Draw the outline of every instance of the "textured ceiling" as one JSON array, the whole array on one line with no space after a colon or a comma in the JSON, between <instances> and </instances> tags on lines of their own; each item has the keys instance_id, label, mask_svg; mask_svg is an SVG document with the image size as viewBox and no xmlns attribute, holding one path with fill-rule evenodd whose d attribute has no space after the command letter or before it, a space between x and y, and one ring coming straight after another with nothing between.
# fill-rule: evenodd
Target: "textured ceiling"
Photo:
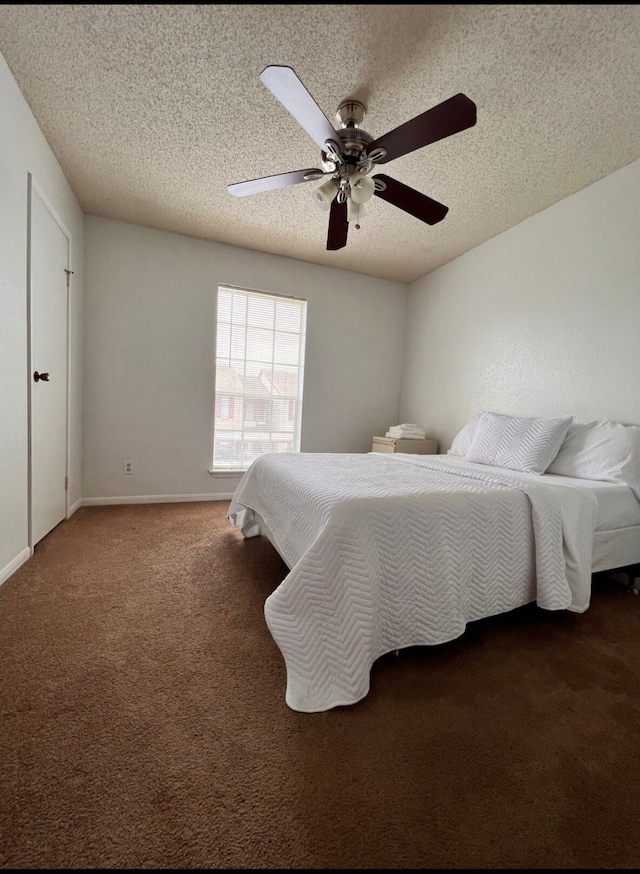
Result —
<instances>
[{"instance_id":1,"label":"textured ceiling","mask_svg":"<svg viewBox=\"0 0 640 874\"><path fill-rule=\"evenodd\" d=\"M619 5L1 5L0 48L84 210L90 213L400 281L410 282L583 187L640 157L640 6ZM320 149L257 77L270 64L291 66L332 123L339 102L352 96L368 107L362 127L377 137L461 91L477 104L477 125L384 165L383 172L449 206L449 214L433 228L375 197L359 231L351 227L345 249L326 252L327 216L311 200L316 181L236 199L226 191L229 183L320 165Z\"/></svg>"}]
</instances>

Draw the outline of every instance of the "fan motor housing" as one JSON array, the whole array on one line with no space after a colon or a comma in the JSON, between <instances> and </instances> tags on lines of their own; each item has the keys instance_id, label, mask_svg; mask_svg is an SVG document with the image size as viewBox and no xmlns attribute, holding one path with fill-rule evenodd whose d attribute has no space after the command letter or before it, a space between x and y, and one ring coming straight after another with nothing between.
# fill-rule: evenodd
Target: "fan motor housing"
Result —
<instances>
[{"instance_id":1,"label":"fan motor housing","mask_svg":"<svg viewBox=\"0 0 640 874\"><path fill-rule=\"evenodd\" d=\"M359 156L373 140L373 136L367 132L359 128L344 128L336 132L342 142L344 153Z\"/></svg>"},{"instance_id":2,"label":"fan motor housing","mask_svg":"<svg viewBox=\"0 0 640 874\"><path fill-rule=\"evenodd\" d=\"M358 128L349 128L336 131L342 150L343 157L347 165L355 166L368 145L374 140L373 136L367 132ZM322 166L325 171L329 171L333 170L335 166L326 152L322 151L321 156Z\"/></svg>"}]
</instances>

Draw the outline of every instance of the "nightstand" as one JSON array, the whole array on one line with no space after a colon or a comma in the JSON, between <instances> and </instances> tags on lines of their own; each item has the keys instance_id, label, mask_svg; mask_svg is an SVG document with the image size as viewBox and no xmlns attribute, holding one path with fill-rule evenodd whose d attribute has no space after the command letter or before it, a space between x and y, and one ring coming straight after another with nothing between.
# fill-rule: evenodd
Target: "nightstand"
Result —
<instances>
[{"instance_id":1,"label":"nightstand","mask_svg":"<svg viewBox=\"0 0 640 874\"><path fill-rule=\"evenodd\" d=\"M372 452L397 453L430 454L438 454L438 444L436 440L427 438L428 439L418 439L396 438L377 436L373 436Z\"/></svg>"}]
</instances>

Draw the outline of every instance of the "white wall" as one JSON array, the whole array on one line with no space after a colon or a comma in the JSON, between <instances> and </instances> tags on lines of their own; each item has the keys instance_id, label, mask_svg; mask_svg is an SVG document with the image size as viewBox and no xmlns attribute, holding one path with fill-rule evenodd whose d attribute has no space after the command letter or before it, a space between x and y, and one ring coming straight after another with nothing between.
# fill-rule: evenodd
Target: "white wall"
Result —
<instances>
[{"instance_id":1,"label":"white wall","mask_svg":"<svg viewBox=\"0 0 640 874\"><path fill-rule=\"evenodd\" d=\"M211 477L215 354L215 308L218 283L301 297L308 299L306 355L301 450L315 452L365 452L371 449L371 437L397 422L407 295L406 285L111 220L85 216L85 258L87 279L85 292L83 494L89 504L115 497L230 495L240 478L237 474L227 478ZM134 475L123 476L123 460L133 459Z\"/></svg>"},{"instance_id":2,"label":"white wall","mask_svg":"<svg viewBox=\"0 0 640 874\"><path fill-rule=\"evenodd\" d=\"M71 291L71 463L69 488L72 505L81 498L81 319L83 257L83 215L53 153L46 142L5 61L0 54L0 405L0 582L28 555L28 386L27 333L27 199L28 173L32 172L33 177L72 235L71 269L75 271Z\"/></svg>"},{"instance_id":3,"label":"white wall","mask_svg":"<svg viewBox=\"0 0 640 874\"><path fill-rule=\"evenodd\" d=\"M578 422L607 419L640 424L640 162L635 162L560 202L411 284L407 313L407 347L401 395L400 420L420 423L441 442L441 451L448 449L455 434L472 415L485 409L520 415L554 415L574 413Z\"/></svg>"}]
</instances>

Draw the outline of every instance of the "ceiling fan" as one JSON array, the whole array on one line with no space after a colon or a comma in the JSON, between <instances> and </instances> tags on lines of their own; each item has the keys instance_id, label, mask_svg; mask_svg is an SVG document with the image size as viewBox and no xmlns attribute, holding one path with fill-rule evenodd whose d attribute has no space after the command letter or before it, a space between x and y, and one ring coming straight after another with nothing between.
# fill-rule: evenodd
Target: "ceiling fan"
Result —
<instances>
[{"instance_id":1,"label":"ceiling fan","mask_svg":"<svg viewBox=\"0 0 640 874\"><path fill-rule=\"evenodd\" d=\"M309 181L326 180L313 192L317 205L330 213L327 240L327 250L338 250L346 245L349 222L354 222L357 229L364 210L364 205L374 194L431 226L445 218L449 207L384 174L369 175L375 167L471 127L476 124L476 104L462 93L457 94L376 139L360 127L366 113L365 105L356 100L344 100L339 106L335 116L342 126L336 131L292 68L287 66L271 65L265 68L259 78L321 148L321 169L311 168L273 175L228 185L228 192L239 197Z\"/></svg>"}]
</instances>

